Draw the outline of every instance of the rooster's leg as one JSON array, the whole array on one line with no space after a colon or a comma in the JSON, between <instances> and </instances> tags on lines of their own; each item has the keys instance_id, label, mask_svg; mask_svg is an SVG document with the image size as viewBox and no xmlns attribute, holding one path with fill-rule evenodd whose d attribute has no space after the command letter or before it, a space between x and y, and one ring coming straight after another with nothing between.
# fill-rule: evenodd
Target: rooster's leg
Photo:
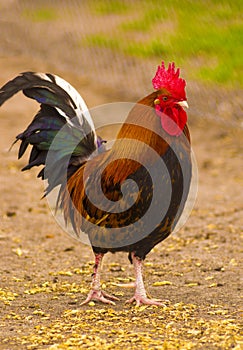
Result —
<instances>
[{"instance_id":1,"label":"rooster's leg","mask_svg":"<svg viewBox=\"0 0 243 350\"><path fill-rule=\"evenodd\" d=\"M136 257L134 253L131 254L135 272L135 276L136 280L135 285L136 285L135 289L135 293L133 297L125 302L127 303L131 303L135 301L136 302L136 306L140 306L141 304L150 305L164 306L160 301L162 300L157 299L149 299L147 296L143 280L142 273L142 261L140 258Z\"/></svg>"},{"instance_id":2,"label":"rooster's leg","mask_svg":"<svg viewBox=\"0 0 243 350\"><path fill-rule=\"evenodd\" d=\"M100 270L101 264L104 254L99 253L101 254L95 254L95 259L94 272L92 276L91 290L90 291L85 301L84 301L80 304L83 305L91 301L91 300L95 300L108 304L116 304L111 300L119 300L119 299L113 296L108 294L105 292L101 290L100 281Z\"/></svg>"}]
</instances>

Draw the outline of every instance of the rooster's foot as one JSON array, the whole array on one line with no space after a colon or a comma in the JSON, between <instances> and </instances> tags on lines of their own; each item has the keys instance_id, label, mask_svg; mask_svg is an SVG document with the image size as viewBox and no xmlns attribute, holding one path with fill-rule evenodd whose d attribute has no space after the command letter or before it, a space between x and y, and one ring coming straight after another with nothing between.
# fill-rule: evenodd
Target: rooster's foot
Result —
<instances>
[{"instance_id":1,"label":"rooster's foot","mask_svg":"<svg viewBox=\"0 0 243 350\"><path fill-rule=\"evenodd\" d=\"M95 290L95 289L90 291L87 297L81 304L82 305L86 304L93 300L99 301L106 304L110 304L115 305L115 302L111 300L115 300L117 301L119 300L117 297L110 295L107 293L101 290Z\"/></svg>"}]
</instances>

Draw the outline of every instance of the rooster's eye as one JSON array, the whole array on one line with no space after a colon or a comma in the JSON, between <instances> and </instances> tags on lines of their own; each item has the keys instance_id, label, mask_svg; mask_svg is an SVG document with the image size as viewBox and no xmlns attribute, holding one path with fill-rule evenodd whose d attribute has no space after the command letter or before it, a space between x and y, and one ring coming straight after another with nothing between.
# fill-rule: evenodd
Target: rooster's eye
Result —
<instances>
[{"instance_id":1,"label":"rooster's eye","mask_svg":"<svg viewBox=\"0 0 243 350\"><path fill-rule=\"evenodd\" d=\"M167 96L163 96L163 99L162 97L163 101L167 101L168 99L168 97Z\"/></svg>"}]
</instances>

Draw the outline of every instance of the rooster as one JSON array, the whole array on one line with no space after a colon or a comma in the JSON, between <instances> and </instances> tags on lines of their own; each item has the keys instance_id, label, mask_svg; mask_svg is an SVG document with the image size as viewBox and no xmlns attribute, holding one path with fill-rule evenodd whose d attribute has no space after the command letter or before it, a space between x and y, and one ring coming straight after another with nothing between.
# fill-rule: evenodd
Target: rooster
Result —
<instances>
[{"instance_id":1,"label":"rooster","mask_svg":"<svg viewBox=\"0 0 243 350\"><path fill-rule=\"evenodd\" d=\"M188 195L191 181L191 155L190 136L187 124L187 115L183 107L188 107L185 90L186 82L180 76L180 70L175 68L175 63L170 63L167 69L163 61L152 80L153 92L136 103L129 113L118 134L113 146L109 149L105 149L103 140L97 135L90 113L83 99L71 85L61 78L52 74L25 72L5 84L0 91L0 105L22 89L24 95L37 101L40 105L40 109L26 130L17 136L15 142L21 141L18 157L22 157L29 145L32 146L28 164L21 170L30 169L35 166L43 165L37 177L48 180L45 195L49 194L55 187L59 186L57 205L63 212L65 223L71 223L77 238L82 230L87 234L95 256L94 272L92 276L91 290L82 305L94 300L113 305L118 299L102 290L100 282L100 269L103 256L108 252L114 253L120 251L127 252L135 271L135 281L132 285L135 289L134 296L126 302L137 304L162 305L161 300L149 298L144 285L142 271L143 261L152 248L171 234L178 222L183 212ZM150 211L149 219L146 215Z\"/></svg>"}]
</instances>

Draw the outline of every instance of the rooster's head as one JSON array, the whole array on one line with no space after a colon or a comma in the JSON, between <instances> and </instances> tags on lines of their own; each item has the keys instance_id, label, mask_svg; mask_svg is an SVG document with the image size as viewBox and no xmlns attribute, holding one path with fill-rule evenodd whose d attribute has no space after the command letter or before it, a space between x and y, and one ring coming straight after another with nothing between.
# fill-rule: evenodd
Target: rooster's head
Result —
<instances>
[{"instance_id":1,"label":"rooster's head","mask_svg":"<svg viewBox=\"0 0 243 350\"><path fill-rule=\"evenodd\" d=\"M157 114L160 118L162 127L167 133L173 136L179 136L183 131L185 125L187 121L187 115L182 107L188 107L185 89L186 84L185 80L179 77L180 72L179 68L175 69L175 63L170 63L167 70L165 67L164 62L162 62L161 66L159 66L156 73L154 78L152 80L153 86L156 90L157 93L154 102L155 109Z\"/></svg>"}]
</instances>

